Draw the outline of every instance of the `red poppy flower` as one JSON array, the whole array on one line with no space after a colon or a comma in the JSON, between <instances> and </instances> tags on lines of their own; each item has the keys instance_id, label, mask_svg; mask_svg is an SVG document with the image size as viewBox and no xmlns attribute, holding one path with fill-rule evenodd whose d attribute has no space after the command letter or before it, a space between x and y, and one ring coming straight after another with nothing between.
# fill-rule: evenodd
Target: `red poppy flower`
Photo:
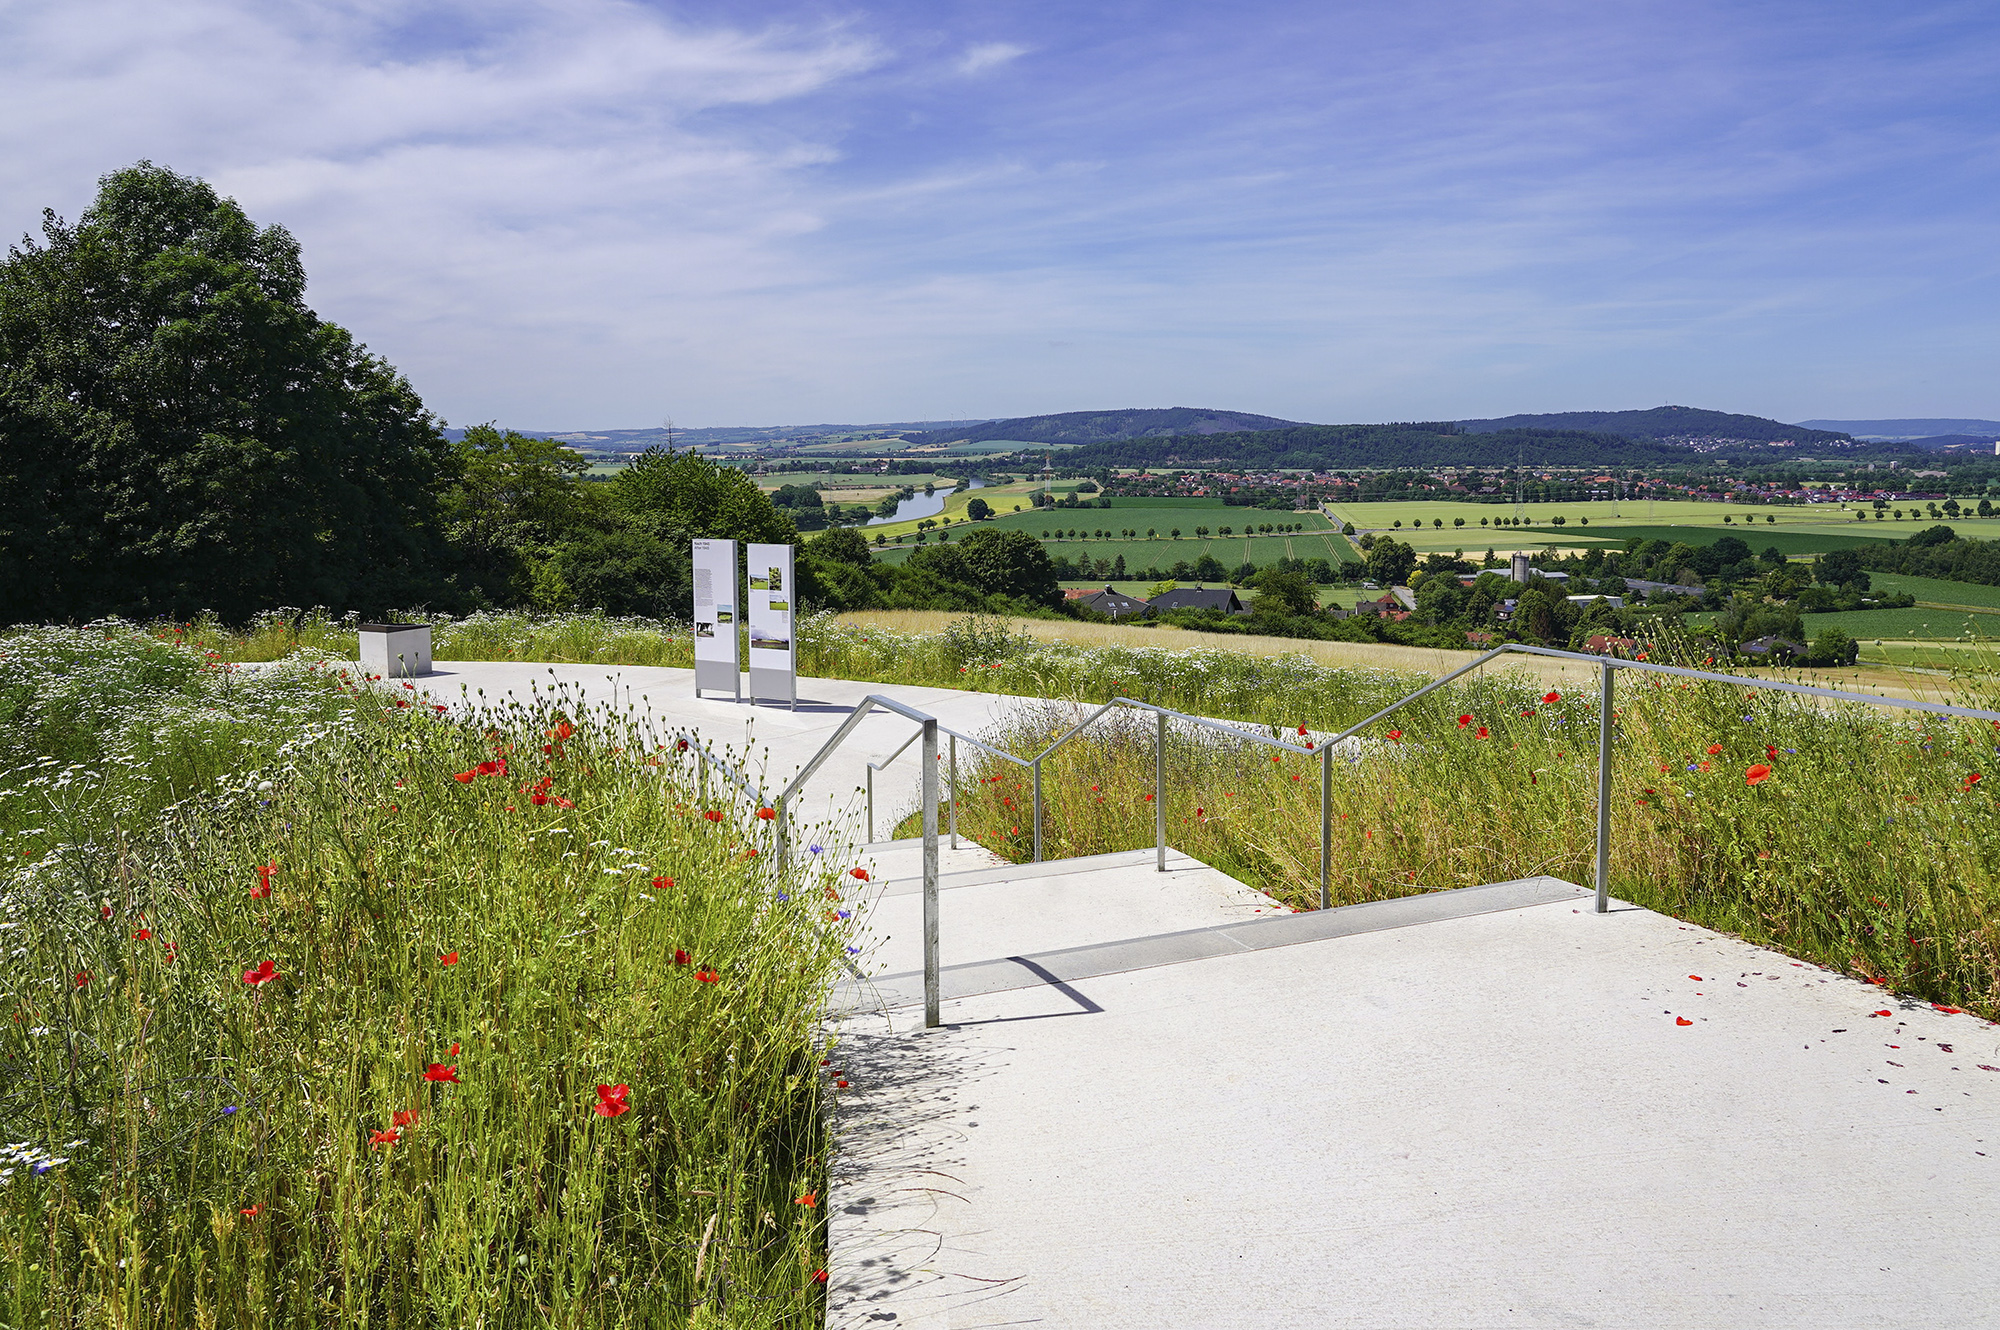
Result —
<instances>
[{"instance_id":1,"label":"red poppy flower","mask_svg":"<svg viewBox=\"0 0 2000 1330\"><path fill-rule=\"evenodd\" d=\"M663 890L671 889L674 885L675 881L672 877L666 876L652 878L652 885L654 889Z\"/></svg>"},{"instance_id":2,"label":"red poppy flower","mask_svg":"<svg viewBox=\"0 0 2000 1330\"><path fill-rule=\"evenodd\" d=\"M439 962L441 966L447 967L456 965L459 960L459 953L455 950L441 956Z\"/></svg>"},{"instance_id":3,"label":"red poppy flower","mask_svg":"<svg viewBox=\"0 0 2000 1330\"><path fill-rule=\"evenodd\" d=\"M849 875L861 881L871 881L869 872L863 868L855 868L848 871Z\"/></svg>"},{"instance_id":4,"label":"red poppy flower","mask_svg":"<svg viewBox=\"0 0 2000 1330\"><path fill-rule=\"evenodd\" d=\"M601 1116L609 1118L621 1115L631 1109L627 1100L629 1085L620 1084L615 1086L600 1084L596 1088L598 1099L591 1110Z\"/></svg>"},{"instance_id":5,"label":"red poppy flower","mask_svg":"<svg viewBox=\"0 0 2000 1330\"><path fill-rule=\"evenodd\" d=\"M242 982L255 988L282 976L275 970L274 963L267 959L254 968L242 973Z\"/></svg>"},{"instance_id":6,"label":"red poppy flower","mask_svg":"<svg viewBox=\"0 0 2000 1330\"><path fill-rule=\"evenodd\" d=\"M834 1083L839 1088L848 1088L850 1083L844 1079L836 1079Z\"/></svg>"},{"instance_id":7,"label":"red poppy flower","mask_svg":"<svg viewBox=\"0 0 2000 1330\"><path fill-rule=\"evenodd\" d=\"M429 1082L461 1083L459 1079L456 1066L439 1063L427 1064L422 1077Z\"/></svg>"},{"instance_id":8,"label":"red poppy flower","mask_svg":"<svg viewBox=\"0 0 2000 1330\"><path fill-rule=\"evenodd\" d=\"M756 813L756 817L761 820L771 820L775 819L777 815L774 809L769 807L760 807Z\"/></svg>"},{"instance_id":9,"label":"red poppy flower","mask_svg":"<svg viewBox=\"0 0 2000 1330\"><path fill-rule=\"evenodd\" d=\"M460 1044L457 1042L453 1042L448 1049L448 1056L457 1057L460 1051Z\"/></svg>"},{"instance_id":10,"label":"red poppy flower","mask_svg":"<svg viewBox=\"0 0 2000 1330\"><path fill-rule=\"evenodd\" d=\"M1543 696L1542 701L1546 704L1553 704L1560 700L1560 692L1552 691Z\"/></svg>"},{"instance_id":11,"label":"red poppy flower","mask_svg":"<svg viewBox=\"0 0 2000 1330\"><path fill-rule=\"evenodd\" d=\"M555 796L552 800L559 808L572 809L576 806L572 800L559 796Z\"/></svg>"},{"instance_id":12,"label":"red poppy flower","mask_svg":"<svg viewBox=\"0 0 2000 1330\"><path fill-rule=\"evenodd\" d=\"M811 1280L815 1283L823 1285L827 1283L828 1277L827 1271L823 1268L815 1270Z\"/></svg>"},{"instance_id":13,"label":"red poppy flower","mask_svg":"<svg viewBox=\"0 0 2000 1330\"><path fill-rule=\"evenodd\" d=\"M1766 745L1766 751L1767 759L1771 761L1775 761L1777 754L1777 748L1773 745Z\"/></svg>"},{"instance_id":14,"label":"red poppy flower","mask_svg":"<svg viewBox=\"0 0 2000 1330\"><path fill-rule=\"evenodd\" d=\"M1769 765L1758 763L1748 768L1746 772L1746 784L1754 786L1772 777L1774 771Z\"/></svg>"},{"instance_id":15,"label":"red poppy flower","mask_svg":"<svg viewBox=\"0 0 2000 1330\"><path fill-rule=\"evenodd\" d=\"M1458 725L1462 728L1471 724L1474 718L1468 714L1458 716Z\"/></svg>"},{"instance_id":16,"label":"red poppy flower","mask_svg":"<svg viewBox=\"0 0 2000 1330\"><path fill-rule=\"evenodd\" d=\"M410 1110L400 1110L393 1113L392 1118L393 1125L398 1128L414 1125L419 1119L419 1110L412 1109Z\"/></svg>"},{"instance_id":17,"label":"red poppy flower","mask_svg":"<svg viewBox=\"0 0 2000 1330\"><path fill-rule=\"evenodd\" d=\"M272 889L267 879L257 886L251 888L248 894L253 899L263 899L269 897Z\"/></svg>"},{"instance_id":18,"label":"red poppy flower","mask_svg":"<svg viewBox=\"0 0 2000 1330\"><path fill-rule=\"evenodd\" d=\"M1476 738L1483 739L1489 737L1489 732L1488 727L1480 726L1476 733Z\"/></svg>"},{"instance_id":19,"label":"red poppy flower","mask_svg":"<svg viewBox=\"0 0 2000 1330\"><path fill-rule=\"evenodd\" d=\"M1297 726L1297 734L1302 737L1306 736L1308 733L1308 728L1304 725Z\"/></svg>"},{"instance_id":20,"label":"red poppy flower","mask_svg":"<svg viewBox=\"0 0 2000 1330\"><path fill-rule=\"evenodd\" d=\"M1149 793L1143 796L1142 801L1153 801L1155 796Z\"/></svg>"},{"instance_id":21,"label":"red poppy flower","mask_svg":"<svg viewBox=\"0 0 2000 1330\"><path fill-rule=\"evenodd\" d=\"M142 928L133 933L134 940L147 940L151 939L153 935L150 929Z\"/></svg>"},{"instance_id":22,"label":"red poppy flower","mask_svg":"<svg viewBox=\"0 0 2000 1330\"><path fill-rule=\"evenodd\" d=\"M1982 777L1980 773L1975 772L1968 774L1962 783L1962 790L1970 790L1974 786L1981 781Z\"/></svg>"},{"instance_id":23,"label":"red poppy flower","mask_svg":"<svg viewBox=\"0 0 2000 1330\"><path fill-rule=\"evenodd\" d=\"M676 965L688 965L691 961L691 955L684 949L677 948L674 952L673 957L673 963Z\"/></svg>"},{"instance_id":24,"label":"red poppy flower","mask_svg":"<svg viewBox=\"0 0 2000 1330\"><path fill-rule=\"evenodd\" d=\"M1682 1017L1676 1017L1676 1026L1690 1026L1694 1023L1690 1019Z\"/></svg>"},{"instance_id":25,"label":"red poppy flower","mask_svg":"<svg viewBox=\"0 0 2000 1330\"><path fill-rule=\"evenodd\" d=\"M400 1131L393 1128L386 1130L371 1132L370 1145L386 1147L393 1146L400 1138Z\"/></svg>"},{"instance_id":26,"label":"red poppy flower","mask_svg":"<svg viewBox=\"0 0 2000 1330\"><path fill-rule=\"evenodd\" d=\"M687 739L679 739L676 744L676 752L684 752L688 751L689 745Z\"/></svg>"},{"instance_id":27,"label":"red poppy flower","mask_svg":"<svg viewBox=\"0 0 2000 1330\"><path fill-rule=\"evenodd\" d=\"M719 981L719 972L703 969L696 971L695 977L699 982L712 983Z\"/></svg>"},{"instance_id":28,"label":"red poppy flower","mask_svg":"<svg viewBox=\"0 0 2000 1330\"><path fill-rule=\"evenodd\" d=\"M569 738L574 732L573 728L570 723L565 720L560 722L555 729L545 732L551 737L560 741Z\"/></svg>"},{"instance_id":29,"label":"red poppy flower","mask_svg":"<svg viewBox=\"0 0 2000 1330\"><path fill-rule=\"evenodd\" d=\"M714 822L719 822L723 820L724 815L718 810L706 810L703 815L705 819Z\"/></svg>"},{"instance_id":30,"label":"red poppy flower","mask_svg":"<svg viewBox=\"0 0 2000 1330\"><path fill-rule=\"evenodd\" d=\"M86 971L79 971L73 977L73 983L79 988L87 986L90 981L90 974Z\"/></svg>"},{"instance_id":31,"label":"red poppy flower","mask_svg":"<svg viewBox=\"0 0 2000 1330\"><path fill-rule=\"evenodd\" d=\"M1399 742L1403 732L1399 729L1388 732L1387 738L1393 742Z\"/></svg>"},{"instance_id":32,"label":"red poppy flower","mask_svg":"<svg viewBox=\"0 0 2000 1330\"><path fill-rule=\"evenodd\" d=\"M454 773L453 778L460 783L470 783L474 778L477 772L469 770L466 771Z\"/></svg>"},{"instance_id":33,"label":"red poppy flower","mask_svg":"<svg viewBox=\"0 0 2000 1330\"><path fill-rule=\"evenodd\" d=\"M818 1202L817 1191L809 1192L795 1201L795 1204L809 1208L815 1208Z\"/></svg>"},{"instance_id":34,"label":"red poppy flower","mask_svg":"<svg viewBox=\"0 0 2000 1330\"><path fill-rule=\"evenodd\" d=\"M504 759L480 762L475 769L480 775L506 775L506 763Z\"/></svg>"},{"instance_id":35,"label":"red poppy flower","mask_svg":"<svg viewBox=\"0 0 2000 1330\"><path fill-rule=\"evenodd\" d=\"M1704 750L1711 756L1716 755L1722 752L1722 745L1719 743L1712 743Z\"/></svg>"},{"instance_id":36,"label":"red poppy flower","mask_svg":"<svg viewBox=\"0 0 2000 1330\"><path fill-rule=\"evenodd\" d=\"M259 1215L262 1211L263 1207L261 1203L256 1203L249 1207L240 1210L240 1214L244 1217L253 1218Z\"/></svg>"}]
</instances>

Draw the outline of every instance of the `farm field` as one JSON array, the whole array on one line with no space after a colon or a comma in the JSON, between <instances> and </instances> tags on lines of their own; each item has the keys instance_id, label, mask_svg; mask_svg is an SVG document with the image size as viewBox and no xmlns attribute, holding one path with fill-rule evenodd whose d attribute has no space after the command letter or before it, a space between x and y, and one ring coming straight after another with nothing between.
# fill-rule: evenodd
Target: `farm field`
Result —
<instances>
[{"instance_id":1,"label":"farm field","mask_svg":"<svg viewBox=\"0 0 2000 1330\"><path fill-rule=\"evenodd\" d=\"M1920 606L1933 606L2000 611L2000 587L1930 578L1874 572L1869 574L1872 589L1878 592L1906 593L1916 597Z\"/></svg>"},{"instance_id":2,"label":"farm field","mask_svg":"<svg viewBox=\"0 0 2000 1330\"><path fill-rule=\"evenodd\" d=\"M1111 560L1124 556L1128 569L1167 568L1181 560L1192 564L1208 553L1232 570L1247 561L1263 566L1283 558L1325 558L1334 564L1361 556L1318 512L1285 512L1226 506L1218 500L1117 498L1112 508L1042 509L1013 513L996 500L988 499L1001 514L984 525L1025 530L1039 538L1046 531L1138 531L1135 538L1078 536L1043 540L1050 553L1074 560L1080 557ZM1240 532L1245 525L1299 525L1306 529L1289 535L1221 536L1212 533L1224 525ZM914 531L914 523L868 529L870 539L877 532ZM882 556L899 562L913 546L905 546L902 551L884 550ZM1196 526L1210 527L1212 534L1205 540L1192 535ZM1177 527L1184 533L1178 541L1166 534ZM1015 486L973 493L1014 492ZM1150 528L1159 534L1150 540L1142 534Z\"/></svg>"},{"instance_id":3,"label":"farm field","mask_svg":"<svg viewBox=\"0 0 2000 1330\"><path fill-rule=\"evenodd\" d=\"M1528 527L1494 527L1492 523L1512 516L1512 506L1448 501L1335 504L1329 508L1341 521L1354 523L1358 533L1371 530L1390 534L1424 552L1471 546L1477 540L1510 542L1513 548L1567 548L1622 541L1635 536L1709 543L1723 535L1735 535L1763 547L1774 544L1793 555L1851 546L1865 540L1899 540L1936 523L1928 518L1861 522L1833 506L1781 507L1739 505L1663 499L1649 505L1642 501L1527 505ZM1964 536L2000 538L2000 519L1944 519ZM1549 524L1558 514L1568 519L1561 529Z\"/></svg>"},{"instance_id":4,"label":"farm field","mask_svg":"<svg viewBox=\"0 0 2000 1330\"><path fill-rule=\"evenodd\" d=\"M1970 611L1920 606L1894 609L1875 609L1803 615L1802 620L1808 637L1829 628L1838 628L1865 644L1878 639L1903 639L1910 640L1963 638L1969 631L1975 638L2000 640L2000 610ZM1712 612L1686 615L1688 624L1706 623L1716 617Z\"/></svg>"}]
</instances>

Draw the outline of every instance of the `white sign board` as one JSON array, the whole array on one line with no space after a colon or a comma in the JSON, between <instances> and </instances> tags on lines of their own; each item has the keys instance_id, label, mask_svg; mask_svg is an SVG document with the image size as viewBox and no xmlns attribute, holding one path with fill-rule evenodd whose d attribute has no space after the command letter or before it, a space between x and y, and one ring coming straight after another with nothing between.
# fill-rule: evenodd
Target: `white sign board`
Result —
<instances>
[{"instance_id":1,"label":"white sign board","mask_svg":"<svg viewBox=\"0 0 2000 1330\"><path fill-rule=\"evenodd\" d=\"M696 696L704 689L726 690L741 699L741 682L738 631L742 620L741 603L737 593L737 546L734 540L693 540L693 609Z\"/></svg>"},{"instance_id":2,"label":"white sign board","mask_svg":"<svg viewBox=\"0 0 2000 1330\"><path fill-rule=\"evenodd\" d=\"M748 547L749 594L748 599L750 696L753 704L759 697L786 700L796 709L796 643L794 637L796 586L793 545L751 543Z\"/></svg>"}]
</instances>

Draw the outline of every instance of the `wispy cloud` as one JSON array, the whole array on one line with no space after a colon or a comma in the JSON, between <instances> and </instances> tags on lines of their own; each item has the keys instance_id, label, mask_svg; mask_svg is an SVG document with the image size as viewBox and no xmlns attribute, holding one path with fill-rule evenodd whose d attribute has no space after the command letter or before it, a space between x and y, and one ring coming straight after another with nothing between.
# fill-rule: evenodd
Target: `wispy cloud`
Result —
<instances>
[{"instance_id":1,"label":"wispy cloud","mask_svg":"<svg viewBox=\"0 0 2000 1330\"><path fill-rule=\"evenodd\" d=\"M974 45L967 49L956 63L956 70L963 75L975 75L1011 62L1028 53L1029 47L1007 42L988 42Z\"/></svg>"},{"instance_id":2,"label":"wispy cloud","mask_svg":"<svg viewBox=\"0 0 2000 1330\"><path fill-rule=\"evenodd\" d=\"M2000 163L1999 16L1941 0L1884 13L1864 0L1699 1L1607 8L1577 0L1313 4L1024 6L999 14L965 0L883 0L834 20L780 0L747 26L737 6L607 0L261 0L20 0L0 7L0 227L27 229L45 203L73 216L100 173L143 157L201 174L304 241L315 304L393 359L448 418L551 426L948 417L1121 404L1210 404L1307 419L1405 418L1680 401L1785 415L2000 414L1980 348L2000 331L1990 224Z\"/></svg>"}]
</instances>

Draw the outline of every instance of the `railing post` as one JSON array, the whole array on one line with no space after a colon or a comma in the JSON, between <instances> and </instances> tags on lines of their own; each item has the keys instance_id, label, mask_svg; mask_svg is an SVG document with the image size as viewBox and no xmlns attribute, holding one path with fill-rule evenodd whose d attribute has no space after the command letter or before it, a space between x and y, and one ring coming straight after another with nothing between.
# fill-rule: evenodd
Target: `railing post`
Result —
<instances>
[{"instance_id":1,"label":"railing post","mask_svg":"<svg viewBox=\"0 0 2000 1330\"><path fill-rule=\"evenodd\" d=\"M1330 872L1332 781L1332 747L1322 747L1320 751L1321 771L1321 803L1322 841L1320 861L1320 909L1330 908Z\"/></svg>"},{"instance_id":2,"label":"railing post","mask_svg":"<svg viewBox=\"0 0 2000 1330\"><path fill-rule=\"evenodd\" d=\"M1042 773L1041 762L1038 757L1032 764L1033 862L1039 863L1043 861L1042 794Z\"/></svg>"},{"instance_id":3,"label":"railing post","mask_svg":"<svg viewBox=\"0 0 2000 1330\"><path fill-rule=\"evenodd\" d=\"M938 918L939 865L938 822L939 783L937 730L938 724L934 717L923 721L922 757L923 761L922 807L923 843L923 931L926 1028L937 1028L940 1023L939 929Z\"/></svg>"},{"instance_id":4,"label":"railing post","mask_svg":"<svg viewBox=\"0 0 2000 1330\"><path fill-rule=\"evenodd\" d=\"M868 764L865 768L866 794L866 841L871 844L875 842L875 809L874 786L874 769L872 764Z\"/></svg>"},{"instance_id":5,"label":"railing post","mask_svg":"<svg viewBox=\"0 0 2000 1330\"><path fill-rule=\"evenodd\" d=\"M1596 913L1608 913L1611 788L1612 779L1611 754L1615 671L1607 660L1601 667L1599 759L1596 858L1595 871Z\"/></svg>"},{"instance_id":6,"label":"railing post","mask_svg":"<svg viewBox=\"0 0 2000 1330\"><path fill-rule=\"evenodd\" d=\"M1157 712L1157 726L1155 756L1155 789L1154 793L1156 832L1156 871L1164 873L1166 869L1167 839L1166 834L1165 789L1165 751L1167 739L1168 720L1166 712Z\"/></svg>"},{"instance_id":7,"label":"railing post","mask_svg":"<svg viewBox=\"0 0 2000 1330\"><path fill-rule=\"evenodd\" d=\"M952 734L949 739L949 817L951 849L959 849L957 822L957 797L959 792L956 735Z\"/></svg>"}]
</instances>

